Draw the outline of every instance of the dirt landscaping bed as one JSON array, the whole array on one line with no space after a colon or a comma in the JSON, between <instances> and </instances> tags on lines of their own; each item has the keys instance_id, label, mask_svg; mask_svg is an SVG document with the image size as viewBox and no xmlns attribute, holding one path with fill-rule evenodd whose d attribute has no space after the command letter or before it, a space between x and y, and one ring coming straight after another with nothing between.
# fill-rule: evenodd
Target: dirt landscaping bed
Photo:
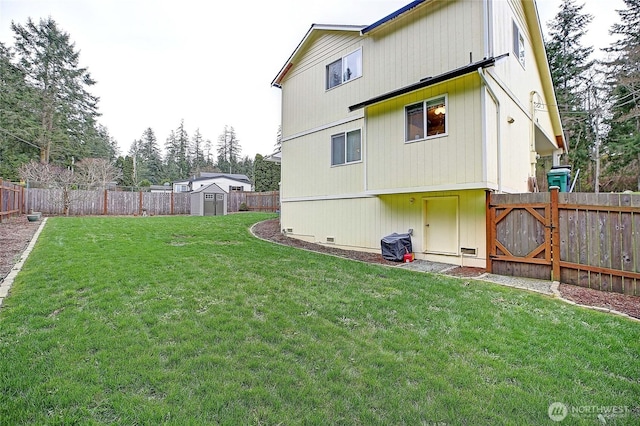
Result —
<instances>
[{"instance_id":1,"label":"dirt landscaping bed","mask_svg":"<svg viewBox=\"0 0 640 426\"><path fill-rule=\"evenodd\" d=\"M40 225L42 221L29 222L26 215L3 220L0 224L0 283L7 276L26 248Z\"/></svg>"}]
</instances>

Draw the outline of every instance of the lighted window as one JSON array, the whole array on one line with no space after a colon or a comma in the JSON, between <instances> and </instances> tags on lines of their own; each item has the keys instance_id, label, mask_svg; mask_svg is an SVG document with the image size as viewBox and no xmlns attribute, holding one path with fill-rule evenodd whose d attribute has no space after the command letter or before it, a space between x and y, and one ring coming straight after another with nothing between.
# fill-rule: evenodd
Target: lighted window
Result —
<instances>
[{"instance_id":1,"label":"lighted window","mask_svg":"<svg viewBox=\"0 0 640 426\"><path fill-rule=\"evenodd\" d=\"M330 89L361 76L362 74L362 53L361 49L359 49L331 63L326 68L326 88Z\"/></svg>"},{"instance_id":2,"label":"lighted window","mask_svg":"<svg viewBox=\"0 0 640 426\"><path fill-rule=\"evenodd\" d=\"M336 134L331 137L331 162L332 166L361 161L361 130L359 129L353 131Z\"/></svg>"},{"instance_id":3,"label":"lighted window","mask_svg":"<svg viewBox=\"0 0 640 426\"><path fill-rule=\"evenodd\" d=\"M447 113L446 96L442 96L405 107L406 126L405 131L405 141L410 142L427 138L445 135L447 134Z\"/></svg>"}]
</instances>

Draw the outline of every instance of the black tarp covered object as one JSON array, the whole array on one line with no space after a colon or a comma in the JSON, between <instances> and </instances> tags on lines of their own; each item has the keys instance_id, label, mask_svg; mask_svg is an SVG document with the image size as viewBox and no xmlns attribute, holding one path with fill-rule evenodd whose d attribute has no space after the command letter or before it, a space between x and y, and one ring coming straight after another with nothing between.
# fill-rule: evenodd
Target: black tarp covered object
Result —
<instances>
[{"instance_id":1,"label":"black tarp covered object","mask_svg":"<svg viewBox=\"0 0 640 426\"><path fill-rule=\"evenodd\" d=\"M403 234L394 233L382 238L381 243L382 255L384 259L394 261L403 261L403 257L405 253L412 253L411 235L407 233Z\"/></svg>"}]
</instances>

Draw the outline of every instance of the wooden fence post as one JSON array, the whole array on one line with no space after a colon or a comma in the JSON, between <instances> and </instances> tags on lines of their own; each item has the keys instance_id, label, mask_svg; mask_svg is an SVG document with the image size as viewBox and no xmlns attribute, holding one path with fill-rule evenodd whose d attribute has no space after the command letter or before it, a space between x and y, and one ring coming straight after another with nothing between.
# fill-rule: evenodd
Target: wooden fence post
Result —
<instances>
[{"instance_id":1,"label":"wooden fence post","mask_svg":"<svg viewBox=\"0 0 640 426\"><path fill-rule=\"evenodd\" d=\"M20 215L24 214L25 213L24 208L25 193L25 189L24 186L21 186L20 197L20 203L19 207L20 211Z\"/></svg>"},{"instance_id":2,"label":"wooden fence post","mask_svg":"<svg viewBox=\"0 0 640 426\"><path fill-rule=\"evenodd\" d=\"M170 194L170 215L174 215L174 196L173 189Z\"/></svg>"},{"instance_id":3,"label":"wooden fence post","mask_svg":"<svg viewBox=\"0 0 640 426\"><path fill-rule=\"evenodd\" d=\"M138 214L141 216L142 215L143 207L143 194L141 190L139 193L139 210Z\"/></svg>"},{"instance_id":4,"label":"wooden fence post","mask_svg":"<svg viewBox=\"0 0 640 426\"><path fill-rule=\"evenodd\" d=\"M551 227L552 233L551 237L552 243L552 281L560 281L560 249L559 208L558 210L559 191L559 187L550 187L551 211Z\"/></svg>"},{"instance_id":5,"label":"wooden fence post","mask_svg":"<svg viewBox=\"0 0 640 426\"><path fill-rule=\"evenodd\" d=\"M107 215L108 213L108 192L106 188L104 191L104 202L103 211L103 215Z\"/></svg>"},{"instance_id":6,"label":"wooden fence post","mask_svg":"<svg viewBox=\"0 0 640 426\"><path fill-rule=\"evenodd\" d=\"M492 261L491 256L493 244L493 230L495 226L494 216L493 211L491 208L491 191L487 190L486 193L486 273L492 273Z\"/></svg>"}]
</instances>

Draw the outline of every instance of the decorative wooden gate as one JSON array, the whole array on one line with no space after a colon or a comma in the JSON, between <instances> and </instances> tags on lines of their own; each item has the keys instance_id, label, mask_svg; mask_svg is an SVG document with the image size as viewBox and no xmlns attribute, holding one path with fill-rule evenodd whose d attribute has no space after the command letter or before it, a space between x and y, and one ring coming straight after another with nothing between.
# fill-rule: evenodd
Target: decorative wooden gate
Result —
<instances>
[{"instance_id":1,"label":"decorative wooden gate","mask_svg":"<svg viewBox=\"0 0 640 426\"><path fill-rule=\"evenodd\" d=\"M497 274L555 280L580 286L640 296L640 195L626 194L559 193L555 187L550 192L518 194L487 194L487 271Z\"/></svg>"},{"instance_id":2,"label":"decorative wooden gate","mask_svg":"<svg viewBox=\"0 0 640 426\"><path fill-rule=\"evenodd\" d=\"M491 193L487 197L487 234L488 248L487 271L503 275L509 275L543 279L550 279L552 266L551 209L549 201L549 193L527 193L523 194L502 194L497 196Z\"/></svg>"}]
</instances>

